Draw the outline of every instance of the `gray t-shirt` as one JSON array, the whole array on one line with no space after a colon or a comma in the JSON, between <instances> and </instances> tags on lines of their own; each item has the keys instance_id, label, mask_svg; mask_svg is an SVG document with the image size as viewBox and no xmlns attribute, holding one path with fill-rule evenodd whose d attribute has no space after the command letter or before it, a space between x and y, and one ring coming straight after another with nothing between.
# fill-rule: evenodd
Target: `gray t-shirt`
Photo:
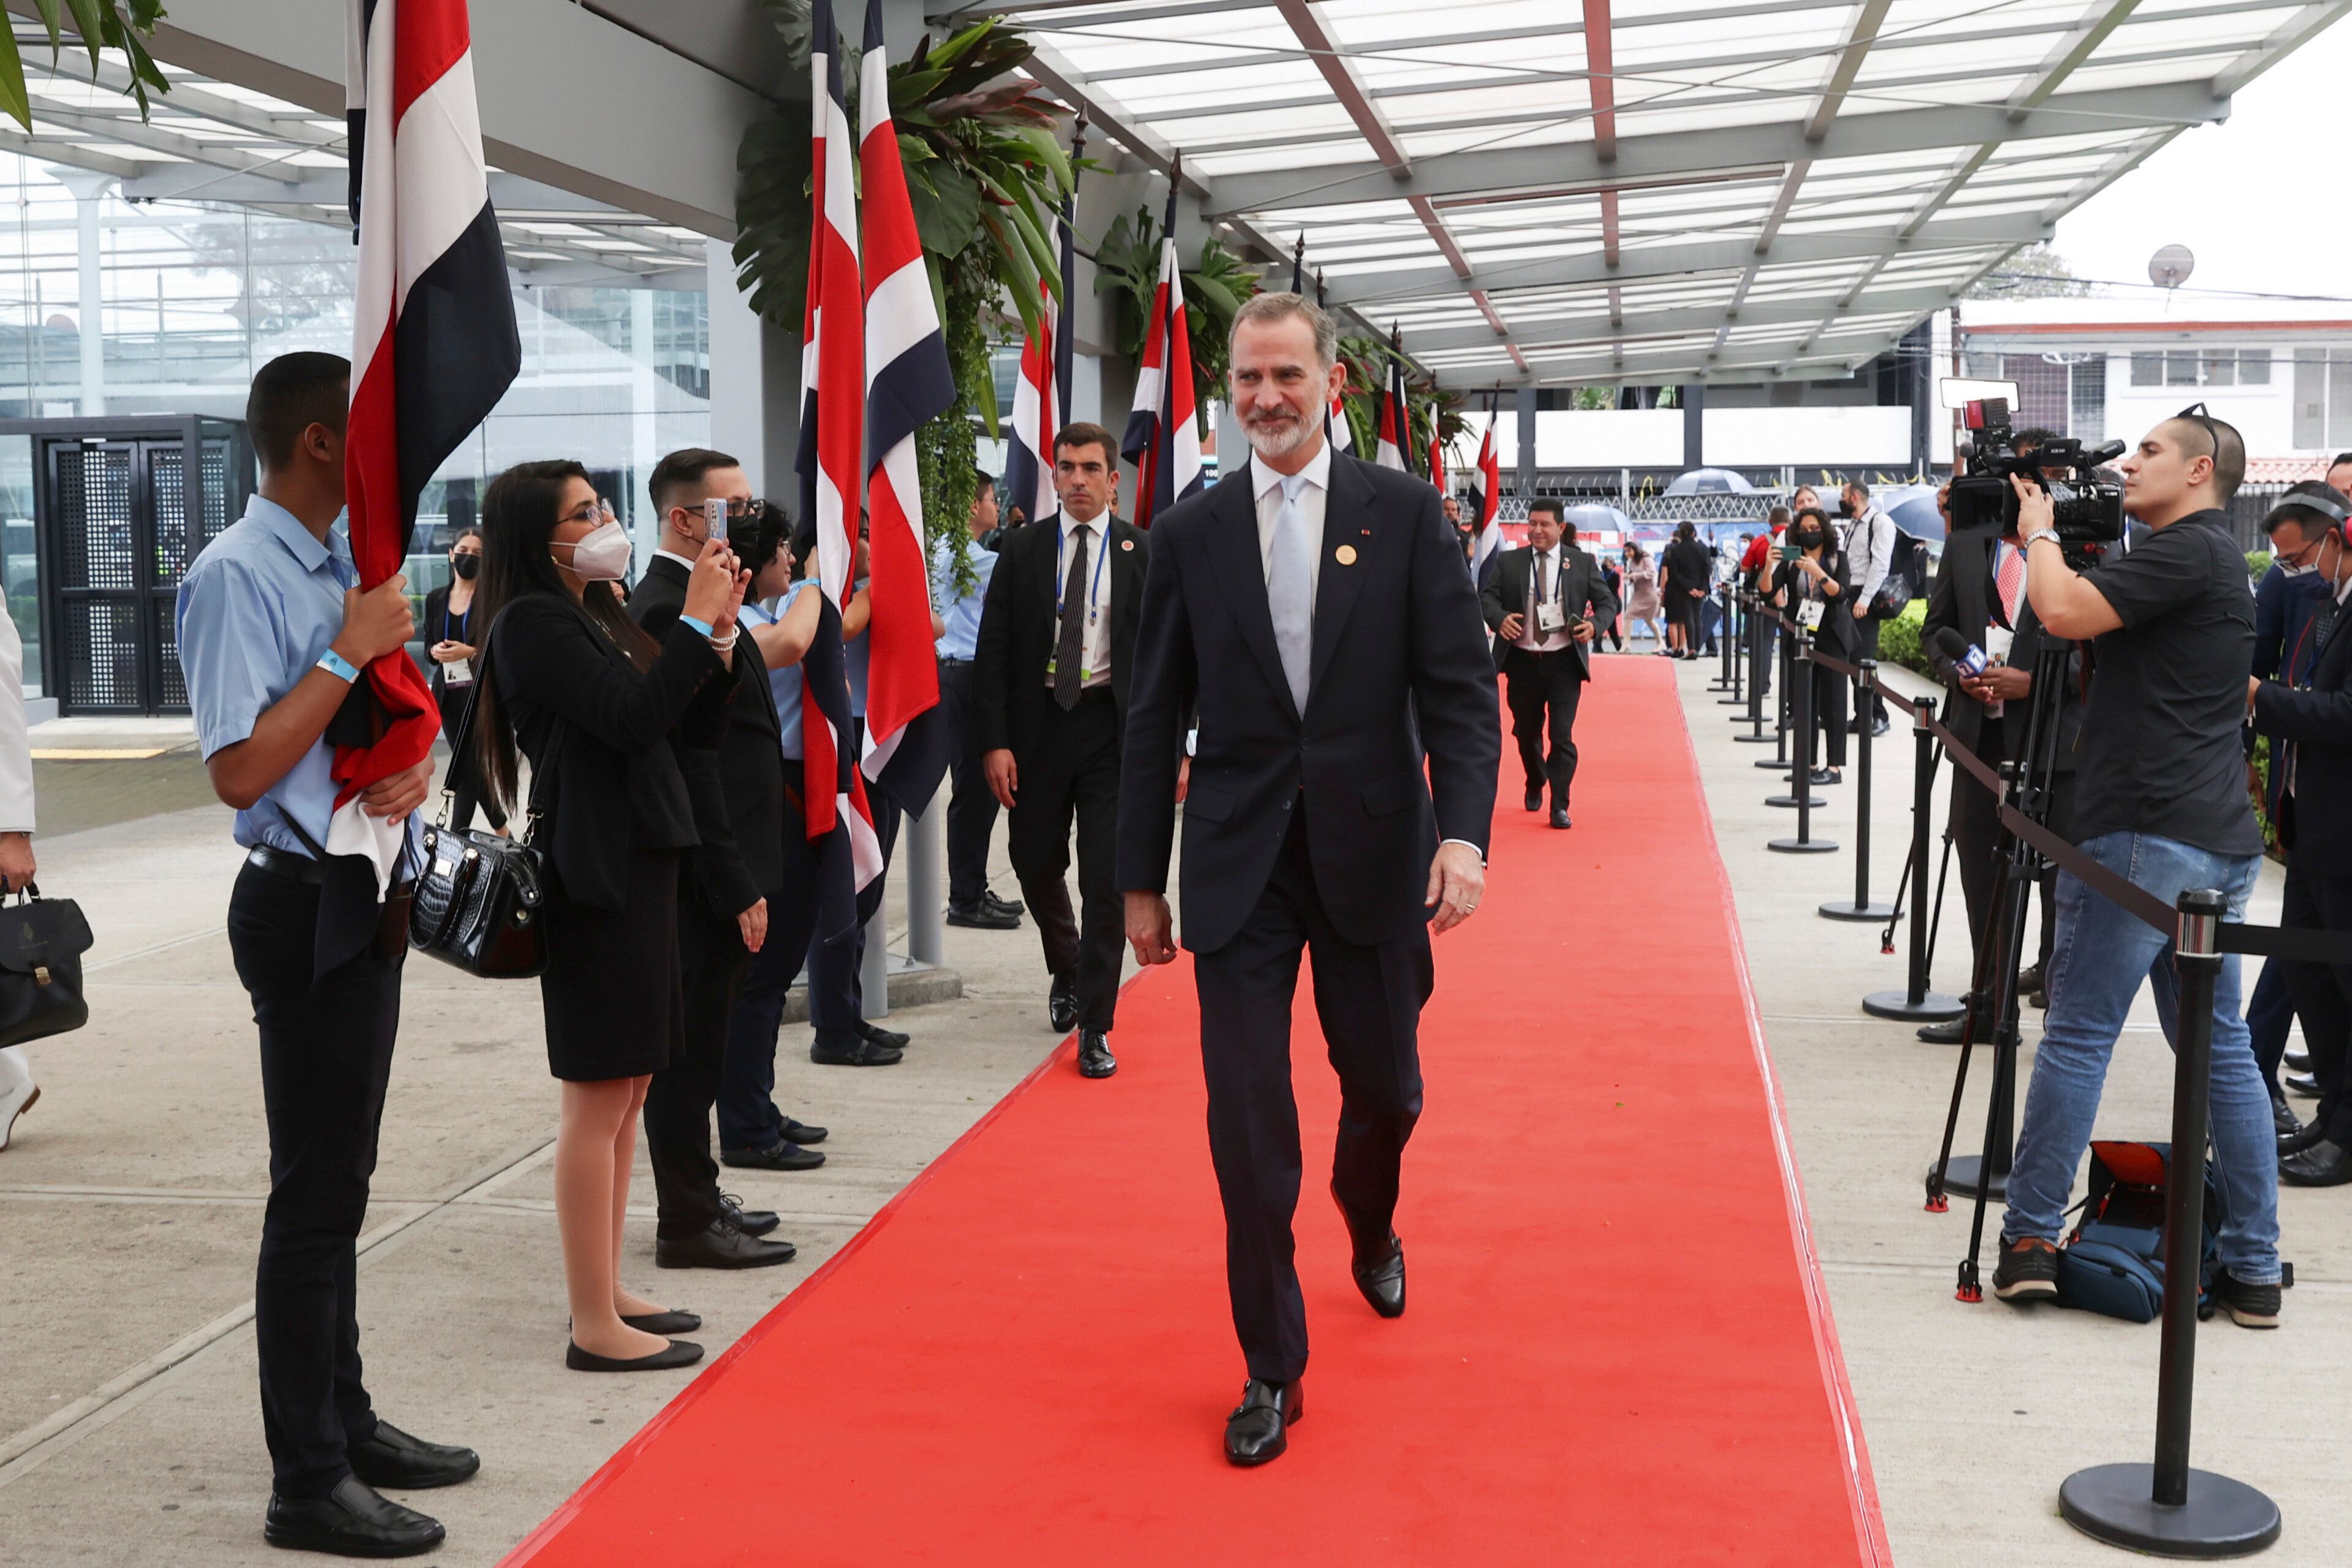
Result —
<instances>
[{"instance_id":1,"label":"gray t-shirt","mask_svg":"<svg viewBox=\"0 0 2352 1568\"><path fill-rule=\"evenodd\" d=\"M2094 639L2094 672L2081 731L2074 831L2078 841L2117 830L2150 834L2230 857L2260 854L2263 843L2247 790L2242 731L2253 644L2254 603L2243 560L2223 511L2209 510L2190 514L2135 542L2127 553L2105 560L2087 578L2115 609L2124 626Z\"/></svg>"}]
</instances>

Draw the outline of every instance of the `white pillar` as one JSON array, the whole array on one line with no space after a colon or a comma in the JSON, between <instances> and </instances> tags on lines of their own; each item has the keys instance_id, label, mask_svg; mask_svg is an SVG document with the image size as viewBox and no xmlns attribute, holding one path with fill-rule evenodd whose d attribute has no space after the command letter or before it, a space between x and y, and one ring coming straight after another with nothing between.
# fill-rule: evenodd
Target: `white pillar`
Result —
<instances>
[{"instance_id":1,"label":"white pillar","mask_svg":"<svg viewBox=\"0 0 2352 1568\"><path fill-rule=\"evenodd\" d=\"M102 200L106 191L115 184L115 176L85 171L59 169L55 175L78 201L79 321L80 373L80 412L85 418L104 416L106 408L103 353Z\"/></svg>"},{"instance_id":2,"label":"white pillar","mask_svg":"<svg viewBox=\"0 0 2352 1568\"><path fill-rule=\"evenodd\" d=\"M800 392L799 335L778 329L757 314L738 289L730 246L713 239L708 246L707 275L710 368L710 446L739 458L756 493L786 502L797 516L797 457Z\"/></svg>"}]
</instances>

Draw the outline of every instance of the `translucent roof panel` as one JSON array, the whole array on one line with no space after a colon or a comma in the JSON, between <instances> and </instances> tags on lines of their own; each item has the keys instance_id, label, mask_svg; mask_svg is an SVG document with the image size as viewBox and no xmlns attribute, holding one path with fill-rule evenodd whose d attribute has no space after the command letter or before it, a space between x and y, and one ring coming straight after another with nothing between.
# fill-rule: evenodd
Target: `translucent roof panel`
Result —
<instances>
[{"instance_id":1,"label":"translucent roof panel","mask_svg":"<svg viewBox=\"0 0 2352 1568\"><path fill-rule=\"evenodd\" d=\"M1039 46L1029 73L1087 110L1095 132L1162 172L1182 153L1189 233L1198 215L1282 281L1299 237L1333 304L1453 384L1740 379L1843 371L1872 358L2179 128L2226 117L2230 95L2315 31L2324 9L2299 0L985 0L958 12L1003 15Z\"/></svg>"}]
</instances>

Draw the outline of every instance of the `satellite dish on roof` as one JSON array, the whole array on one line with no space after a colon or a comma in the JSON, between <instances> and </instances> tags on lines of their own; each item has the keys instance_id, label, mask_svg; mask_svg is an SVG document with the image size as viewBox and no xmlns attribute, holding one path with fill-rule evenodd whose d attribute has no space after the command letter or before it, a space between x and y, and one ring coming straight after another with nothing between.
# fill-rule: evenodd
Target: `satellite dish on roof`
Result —
<instances>
[{"instance_id":1,"label":"satellite dish on roof","mask_svg":"<svg viewBox=\"0 0 2352 1568\"><path fill-rule=\"evenodd\" d=\"M2155 253L2148 265L2148 274L2152 283L2168 289L2176 289L2187 280L2193 271L2195 263L2192 252L2185 246L2175 244L2163 247Z\"/></svg>"}]
</instances>

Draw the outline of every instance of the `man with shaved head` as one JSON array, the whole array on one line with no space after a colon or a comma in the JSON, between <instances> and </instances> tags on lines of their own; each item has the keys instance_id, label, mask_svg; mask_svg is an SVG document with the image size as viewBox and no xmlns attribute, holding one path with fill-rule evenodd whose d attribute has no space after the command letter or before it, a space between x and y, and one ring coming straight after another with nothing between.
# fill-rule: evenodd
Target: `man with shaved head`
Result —
<instances>
[{"instance_id":1,"label":"man with shaved head","mask_svg":"<svg viewBox=\"0 0 2352 1568\"><path fill-rule=\"evenodd\" d=\"M2031 607L2051 635L2091 644L2093 676L2080 731L2071 835L2087 858L2171 907L2187 889L2220 889L2231 921L2241 920L2262 859L2263 842L2246 791L2242 742L2254 639L2254 601L2226 508L2244 474L2244 446L2239 431L2199 405L2157 426L2121 463L2126 506L2150 531L2130 551L2078 574L2056 541L2051 496L2036 481L2013 477ZM2175 942L2062 868L2057 882L2058 929L2044 976L2051 1005L2029 1087L2009 1187L1994 1291L2007 1300L2056 1296L2056 1239L2100 1101L2109 1058L2144 978L2155 984L2161 1016L2174 1021ZM2276 1148L2271 1110L2241 1014L2238 959L2220 959L2211 998L2210 1137L2223 1199L2212 1300L2242 1327L2275 1327L2280 1309Z\"/></svg>"}]
</instances>

